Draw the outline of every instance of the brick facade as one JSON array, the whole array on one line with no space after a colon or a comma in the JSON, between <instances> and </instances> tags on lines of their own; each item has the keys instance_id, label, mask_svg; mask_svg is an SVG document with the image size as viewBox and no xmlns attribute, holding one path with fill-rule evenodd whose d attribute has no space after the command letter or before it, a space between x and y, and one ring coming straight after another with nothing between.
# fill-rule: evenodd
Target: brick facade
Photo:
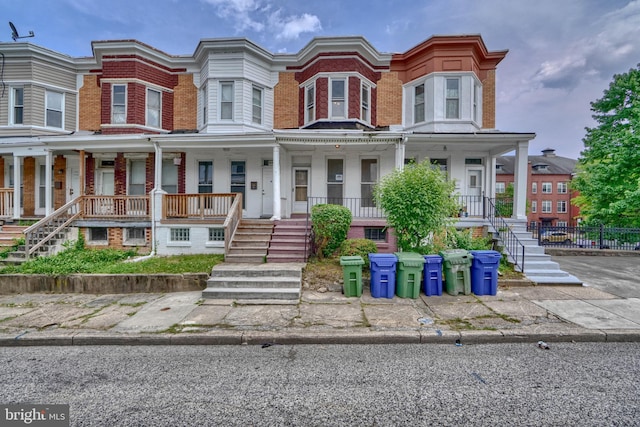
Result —
<instances>
[{"instance_id":1,"label":"brick facade","mask_svg":"<svg viewBox=\"0 0 640 427\"><path fill-rule=\"evenodd\" d=\"M100 130L101 120L102 90L98 84L98 77L95 75L85 75L83 78L83 84L79 91L79 103L81 107L79 110L79 130L96 131Z\"/></svg>"},{"instance_id":2,"label":"brick facade","mask_svg":"<svg viewBox=\"0 0 640 427\"><path fill-rule=\"evenodd\" d=\"M23 162L23 215L26 217L31 217L35 216L35 202L36 180L36 159L33 157L24 157Z\"/></svg>"},{"instance_id":3,"label":"brick facade","mask_svg":"<svg viewBox=\"0 0 640 427\"><path fill-rule=\"evenodd\" d=\"M53 178L54 186L53 195L54 209L61 207L66 203L66 158L62 155L58 155L54 157L53 168Z\"/></svg>"},{"instance_id":4,"label":"brick facade","mask_svg":"<svg viewBox=\"0 0 640 427\"><path fill-rule=\"evenodd\" d=\"M304 91L299 91L299 84L295 79L295 72L280 72L278 82L274 88L274 128L279 129L289 129L298 127L299 108L303 108L304 100Z\"/></svg>"},{"instance_id":5,"label":"brick facade","mask_svg":"<svg viewBox=\"0 0 640 427\"><path fill-rule=\"evenodd\" d=\"M197 128L197 102L197 89L193 82L193 76L190 74L180 74L178 77L178 84L174 87L173 106L173 130L191 130ZM163 111L169 111L163 107Z\"/></svg>"},{"instance_id":6,"label":"brick facade","mask_svg":"<svg viewBox=\"0 0 640 427\"><path fill-rule=\"evenodd\" d=\"M376 114L378 126L382 126L397 125L402 123L402 81L398 80L398 72L390 72L383 74L377 85L377 109Z\"/></svg>"}]
</instances>

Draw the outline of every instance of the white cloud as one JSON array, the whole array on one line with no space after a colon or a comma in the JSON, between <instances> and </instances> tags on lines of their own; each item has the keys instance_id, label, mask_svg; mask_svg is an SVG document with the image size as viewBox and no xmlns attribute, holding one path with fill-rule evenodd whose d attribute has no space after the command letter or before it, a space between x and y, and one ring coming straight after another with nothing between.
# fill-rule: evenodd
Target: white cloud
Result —
<instances>
[{"instance_id":1,"label":"white cloud","mask_svg":"<svg viewBox=\"0 0 640 427\"><path fill-rule=\"evenodd\" d=\"M259 2L254 0L203 0L216 8L216 12L219 17L226 19L230 19L234 21L234 29L238 32L249 30L260 32L264 30L265 26L264 24L252 18L251 14L260 13L262 9Z\"/></svg>"},{"instance_id":2,"label":"white cloud","mask_svg":"<svg viewBox=\"0 0 640 427\"><path fill-rule=\"evenodd\" d=\"M271 14L269 21L273 28L278 30L275 35L276 39L293 40L298 38L301 33L314 33L322 30L321 22L317 16L305 13L300 16L293 16L281 17L281 11L278 10Z\"/></svg>"}]
</instances>

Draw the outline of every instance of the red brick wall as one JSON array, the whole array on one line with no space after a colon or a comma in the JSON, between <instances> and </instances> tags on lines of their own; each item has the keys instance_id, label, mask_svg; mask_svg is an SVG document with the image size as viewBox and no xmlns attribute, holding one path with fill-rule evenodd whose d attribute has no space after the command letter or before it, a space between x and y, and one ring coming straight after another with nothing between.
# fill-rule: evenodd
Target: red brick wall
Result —
<instances>
[{"instance_id":1,"label":"red brick wall","mask_svg":"<svg viewBox=\"0 0 640 427\"><path fill-rule=\"evenodd\" d=\"M95 194L95 164L96 160L91 153L88 153L85 163L85 195L91 195Z\"/></svg>"},{"instance_id":2,"label":"red brick wall","mask_svg":"<svg viewBox=\"0 0 640 427\"><path fill-rule=\"evenodd\" d=\"M5 186L5 177L4 179L5 173L5 168L4 157L0 156L0 188L4 188Z\"/></svg>"},{"instance_id":3,"label":"red brick wall","mask_svg":"<svg viewBox=\"0 0 640 427\"><path fill-rule=\"evenodd\" d=\"M402 123L402 83L398 78L398 72L390 72L383 74L377 85L376 92L376 97L378 102L373 104L372 109L372 117L377 117L377 126L386 126Z\"/></svg>"},{"instance_id":4,"label":"red brick wall","mask_svg":"<svg viewBox=\"0 0 640 427\"><path fill-rule=\"evenodd\" d=\"M96 131L100 129L101 121L102 90L98 83L98 77L95 75L85 75L83 78L83 85L79 91L79 103L80 107L79 112L79 130Z\"/></svg>"},{"instance_id":5,"label":"red brick wall","mask_svg":"<svg viewBox=\"0 0 640 427\"><path fill-rule=\"evenodd\" d=\"M23 164L23 215L27 217L31 217L35 215L35 187L36 183L35 179L36 165L36 159L33 157L24 157Z\"/></svg>"},{"instance_id":6,"label":"red brick wall","mask_svg":"<svg viewBox=\"0 0 640 427\"><path fill-rule=\"evenodd\" d=\"M114 177L114 195L127 195L126 182L126 160L123 154L118 152L115 160Z\"/></svg>"},{"instance_id":7,"label":"red brick wall","mask_svg":"<svg viewBox=\"0 0 640 427\"><path fill-rule=\"evenodd\" d=\"M274 89L274 129L286 129L297 128L300 117L304 118L304 90L299 90L299 84L295 79L295 73L291 72L281 72L279 75L279 80Z\"/></svg>"},{"instance_id":8,"label":"red brick wall","mask_svg":"<svg viewBox=\"0 0 640 427\"><path fill-rule=\"evenodd\" d=\"M360 106L361 98L360 83L360 79L354 76L350 76L348 80L348 119L360 119Z\"/></svg>"},{"instance_id":9,"label":"red brick wall","mask_svg":"<svg viewBox=\"0 0 640 427\"><path fill-rule=\"evenodd\" d=\"M173 126L167 129L186 130L197 129L197 89L193 82L193 74L180 74L178 77L178 85L174 87L173 106ZM163 104L163 111L167 111L166 110Z\"/></svg>"}]
</instances>

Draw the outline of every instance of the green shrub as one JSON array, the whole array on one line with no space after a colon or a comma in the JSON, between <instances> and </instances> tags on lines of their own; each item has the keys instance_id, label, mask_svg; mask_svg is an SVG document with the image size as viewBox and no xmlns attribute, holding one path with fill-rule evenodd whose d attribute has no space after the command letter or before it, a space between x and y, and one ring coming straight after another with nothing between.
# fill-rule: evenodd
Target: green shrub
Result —
<instances>
[{"instance_id":1,"label":"green shrub","mask_svg":"<svg viewBox=\"0 0 640 427\"><path fill-rule=\"evenodd\" d=\"M352 215L349 209L343 206L330 204L321 204L312 206L311 213L311 218L315 239L316 254L320 257L327 257L332 255L340 246L345 239L349 230L352 219Z\"/></svg>"},{"instance_id":2,"label":"green shrub","mask_svg":"<svg viewBox=\"0 0 640 427\"><path fill-rule=\"evenodd\" d=\"M369 267L368 253L377 253L377 246L375 242L371 240L362 238L357 238L355 239L348 239L342 242L339 253L340 253L340 256L361 256L365 262L365 267Z\"/></svg>"}]
</instances>

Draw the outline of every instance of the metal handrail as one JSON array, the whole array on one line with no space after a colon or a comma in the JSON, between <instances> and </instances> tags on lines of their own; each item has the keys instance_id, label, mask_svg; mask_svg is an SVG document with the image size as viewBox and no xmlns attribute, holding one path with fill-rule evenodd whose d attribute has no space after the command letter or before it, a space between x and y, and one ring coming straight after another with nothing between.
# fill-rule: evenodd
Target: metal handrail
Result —
<instances>
[{"instance_id":1,"label":"metal handrail","mask_svg":"<svg viewBox=\"0 0 640 427\"><path fill-rule=\"evenodd\" d=\"M508 224L503 217L496 215L496 206L490 198L486 197L484 202L488 205L485 210L486 217L494 228L500 235L503 242L504 248L514 261L515 266L520 267L521 272L524 272L525 252L525 247L513 232ZM519 259L518 252L521 252L521 256ZM521 262L518 261L520 258Z\"/></svg>"}]
</instances>

